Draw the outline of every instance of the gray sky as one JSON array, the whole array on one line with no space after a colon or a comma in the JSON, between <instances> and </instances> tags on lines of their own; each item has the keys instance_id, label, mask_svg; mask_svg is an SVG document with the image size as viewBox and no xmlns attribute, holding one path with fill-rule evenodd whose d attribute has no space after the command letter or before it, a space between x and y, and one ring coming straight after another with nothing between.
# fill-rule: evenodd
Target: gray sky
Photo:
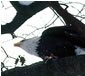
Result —
<instances>
[{"instance_id":1,"label":"gray sky","mask_svg":"<svg viewBox=\"0 0 85 76\"><path fill-rule=\"evenodd\" d=\"M46 9L38 13L31 18L29 19L24 23L23 23L21 27L15 31L15 34L22 37L31 38L35 36L40 36L43 30L45 30L45 28L39 30L29 35L26 34L28 34L35 30L36 28L40 28L47 24L48 25L54 20L55 20L57 16L55 16L54 15L54 13L48 8L46 8ZM14 43L19 41L23 39L19 37L18 38L12 39L12 38L10 34L4 34L2 35L1 36L1 47L2 45L5 49L8 55L13 57L16 58L19 56L17 55L21 55L27 58L26 64L29 65L36 62L43 60L38 57L31 55L27 53L22 49L18 47L14 47L13 45ZM1 17L0 15L1 19L1 24L3 24L10 23L14 18L17 13L17 12L12 6L9 2L4 0L3 3L5 7L2 8L1 3L0 5L1 9L0 13L1 11ZM69 4L69 6L68 11L74 15L77 15L78 14L78 10L81 10L82 9L82 5L81 4L77 4L73 3L74 4ZM12 66L13 67L9 67L12 68L14 67L14 61L16 60L8 58L5 62L6 65L8 66ZM60 0L64 2L64 3L68 3L69 1L72 2L76 2L85 3L85 0ZM58 19L57 19L54 24L53 24L49 27L57 26L55 25L61 26L64 24ZM6 56L2 50L1 53L1 59L2 57L1 61L3 61ZM79 16L84 15L84 18L85 18L85 6L84 9L79 15ZM29 3L25 2L24 1L24 6L25 4L26 3L27 6ZM85 19L82 19L84 20L81 22L85 23ZM53 16L54 16L54 17L51 21L51 19ZM31 3L33 2L29 2ZM23 31L24 29L24 33Z\"/></svg>"}]
</instances>

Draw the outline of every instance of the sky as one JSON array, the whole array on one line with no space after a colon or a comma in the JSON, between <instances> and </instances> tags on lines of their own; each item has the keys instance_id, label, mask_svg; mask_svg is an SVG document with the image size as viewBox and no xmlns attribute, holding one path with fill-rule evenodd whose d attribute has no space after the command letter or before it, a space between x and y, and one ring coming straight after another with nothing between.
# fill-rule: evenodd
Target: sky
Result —
<instances>
[{"instance_id":1,"label":"sky","mask_svg":"<svg viewBox=\"0 0 85 76\"><path fill-rule=\"evenodd\" d=\"M36 31L35 30L37 29L35 28L39 28L49 25L51 25L49 24L55 20L58 17L54 15L54 14L50 8L47 8L43 10L32 17L33 18L28 19L25 23L24 22L20 28L19 28L14 32L18 37L14 39L12 37L10 34L2 34L1 37L1 46L3 46L9 56L9 58L8 58L4 61L5 58L6 58L6 55L2 49L1 52L1 61L5 63L5 65L9 67L9 69L12 68L16 67L15 66L14 64L15 60L14 58L16 58L20 55L25 57L26 59L26 63L24 64L29 65L36 62L41 61L42 61L42 59L33 55L31 55L22 49L18 47L15 47L13 46L15 42L21 41L24 38L28 39L29 38L35 37L36 36L40 36L43 30L44 32L45 28L41 29ZM2 6L0 2L0 6L1 8L0 10L1 14L0 18L1 16L1 23L4 27L6 23L10 23L14 18L17 13L17 12L14 8L9 2L10 1L5 1L5 0L3 1L4 7L2 7L3 5ZM77 15L78 14L78 10L81 10L82 9L82 5L81 4L77 4L73 3L73 5L69 4L69 6L68 11L74 15ZM55 25L59 26L63 26L63 23L58 19L49 27L57 26ZM60 0L63 1L65 3L67 3L71 1L72 2L78 2L85 3L85 0ZM29 2L31 3L24 2L25 3L22 5L28 5L33 2ZM84 15L85 10L84 11L81 12L84 16L85 19L85 14ZM85 20L84 18L82 22L85 23ZM25 30L23 33L22 31L25 29ZM17 66L20 66L20 62L19 64ZM31 34L30 34L32 31L33 33ZM22 4L23 2L20 2ZM78 15L81 16L81 14ZM79 18L78 18L78 19L82 20ZM85 6L84 8L85 9ZM34 31L35 31L35 32L33 32Z\"/></svg>"}]
</instances>

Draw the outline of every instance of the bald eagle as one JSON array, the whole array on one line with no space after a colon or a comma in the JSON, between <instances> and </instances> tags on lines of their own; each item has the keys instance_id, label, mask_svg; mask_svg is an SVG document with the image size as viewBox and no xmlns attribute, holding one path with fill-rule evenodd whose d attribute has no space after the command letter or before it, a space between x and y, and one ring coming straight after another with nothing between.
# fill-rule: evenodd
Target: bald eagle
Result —
<instances>
[{"instance_id":1,"label":"bald eagle","mask_svg":"<svg viewBox=\"0 0 85 76\"><path fill-rule=\"evenodd\" d=\"M85 42L83 38L81 37L80 36L76 31L77 30L73 30L71 27L65 26L60 26L58 27L53 27L49 28L42 32L42 35L40 37L36 37L20 41L20 42L14 44L14 46L18 46L20 47L29 53L33 55L35 55L41 57L43 59L45 59L47 57L57 58L55 57L61 58L69 56L73 56L83 54L85 54Z\"/></svg>"}]
</instances>

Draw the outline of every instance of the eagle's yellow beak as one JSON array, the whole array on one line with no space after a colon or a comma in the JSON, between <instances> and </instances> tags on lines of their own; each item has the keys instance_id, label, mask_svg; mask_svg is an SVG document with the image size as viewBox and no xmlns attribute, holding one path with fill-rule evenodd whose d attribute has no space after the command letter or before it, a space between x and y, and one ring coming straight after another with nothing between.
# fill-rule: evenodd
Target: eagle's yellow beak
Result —
<instances>
[{"instance_id":1,"label":"eagle's yellow beak","mask_svg":"<svg viewBox=\"0 0 85 76\"><path fill-rule=\"evenodd\" d=\"M19 47L21 44L21 42L16 42L18 43L14 43L14 47L15 46Z\"/></svg>"}]
</instances>

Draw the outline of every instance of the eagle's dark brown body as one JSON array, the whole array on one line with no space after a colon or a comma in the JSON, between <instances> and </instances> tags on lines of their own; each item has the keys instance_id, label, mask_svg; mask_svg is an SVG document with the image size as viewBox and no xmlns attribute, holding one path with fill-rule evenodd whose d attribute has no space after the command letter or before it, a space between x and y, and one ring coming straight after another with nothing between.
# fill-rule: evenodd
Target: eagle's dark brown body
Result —
<instances>
[{"instance_id":1,"label":"eagle's dark brown body","mask_svg":"<svg viewBox=\"0 0 85 76\"><path fill-rule=\"evenodd\" d=\"M55 56L57 56L61 58L63 57L76 55L75 50L76 48L75 47L76 45L82 47L84 47L85 46L83 42L82 41L81 37L79 35L76 31L75 29L74 31L71 27L65 26L60 26L62 27L58 26L60 27L52 27L48 29L43 32L41 38L39 42L39 45L36 50L37 50L40 57L49 56L50 56L52 52Z\"/></svg>"}]
</instances>

